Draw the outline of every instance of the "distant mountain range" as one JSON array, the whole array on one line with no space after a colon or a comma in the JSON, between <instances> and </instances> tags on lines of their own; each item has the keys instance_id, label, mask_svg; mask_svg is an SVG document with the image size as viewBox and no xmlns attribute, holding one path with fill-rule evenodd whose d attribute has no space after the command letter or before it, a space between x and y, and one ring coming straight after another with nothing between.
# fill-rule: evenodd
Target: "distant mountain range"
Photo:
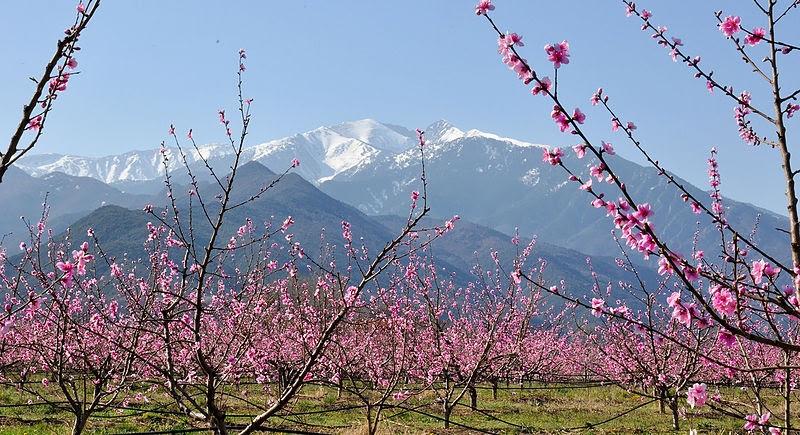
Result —
<instances>
[{"instance_id":1,"label":"distant mountain range","mask_svg":"<svg viewBox=\"0 0 800 435\"><path fill-rule=\"evenodd\" d=\"M544 145L528 143L475 130L464 131L442 120L426 128L425 163L429 206L437 219L459 214L464 222L474 222L472 239L460 240L465 246L447 248L459 252L447 261L454 270L469 271L465 259L489 246L486 241L508 239L517 230L525 237L537 235L541 249L549 246L570 252L559 257L585 270L585 255L613 257L620 251L609 235L613 224L604 211L591 208L589 196L567 181L564 172L541 161ZM302 163L293 171L302 177L290 177L276 187L275 194L247 211L261 217L292 215L297 223L309 222L307 238L318 237L320 227L339 232L340 220L359 220L371 237L381 241L392 234L386 230L387 215L408 216L411 190L420 190L421 166L415 131L369 119L325 127L245 149L244 160L258 162L275 171L283 171L295 157ZM63 227L106 203L137 210L146 203L164 204L163 168L158 149L97 158L49 154L28 156L19 162L17 172L0 186L0 201L8 206L0 225L19 234L12 222L20 215L33 216L40 214L44 192L50 192L51 220ZM715 256L721 239L704 218L693 215L676 190L654 171L616 156L611 160L633 197L654 207L656 224L670 246L688 253L696 246ZM746 235L757 225L754 241L780 258L788 258L787 218L753 206L725 199L729 224ZM187 161L196 167L202 154L222 175L232 163L231 147L211 144L187 153ZM243 168L240 189L258 188L269 175L259 165ZM186 182L175 149L169 149L171 171L177 183ZM579 172L588 173L591 160L578 161L569 152L565 162ZM700 198L709 197L704 191L678 179ZM22 188L8 188L17 182Z\"/></svg>"}]
</instances>

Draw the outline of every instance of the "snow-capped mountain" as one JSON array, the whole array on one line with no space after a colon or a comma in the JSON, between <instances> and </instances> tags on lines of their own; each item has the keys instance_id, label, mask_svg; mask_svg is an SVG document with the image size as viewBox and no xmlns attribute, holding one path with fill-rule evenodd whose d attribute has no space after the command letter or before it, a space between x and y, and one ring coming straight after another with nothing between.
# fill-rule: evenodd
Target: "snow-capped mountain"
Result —
<instances>
[{"instance_id":1,"label":"snow-capped mountain","mask_svg":"<svg viewBox=\"0 0 800 435\"><path fill-rule=\"evenodd\" d=\"M302 162L296 172L313 183L318 184L384 154L403 153L415 144L415 134L402 128L383 124L370 119L360 121L348 122L329 127L320 127L311 131L264 143L247 148L243 156L245 161L257 161L277 171L281 171L290 166L292 159L297 158ZM110 184L163 180L164 172L162 153L154 149L101 157L86 157L70 155L52 154L29 155L19 161L17 166L31 175L36 176L52 172L61 172L75 176L91 177ZM184 148L187 161L190 165L201 164L201 157L209 160L212 166L224 169L230 164L233 151L229 145L209 144L196 149ZM176 149L170 147L165 151L170 172L179 172L182 162Z\"/></svg>"}]
</instances>

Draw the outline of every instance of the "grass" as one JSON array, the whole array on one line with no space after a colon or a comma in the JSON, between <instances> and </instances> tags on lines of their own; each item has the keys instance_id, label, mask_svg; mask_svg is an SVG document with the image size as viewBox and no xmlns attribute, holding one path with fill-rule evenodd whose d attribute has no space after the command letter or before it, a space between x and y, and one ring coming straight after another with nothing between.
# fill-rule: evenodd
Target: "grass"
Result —
<instances>
[{"instance_id":1,"label":"grass","mask_svg":"<svg viewBox=\"0 0 800 435\"><path fill-rule=\"evenodd\" d=\"M458 405L452 415L453 426L445 431L440 418L442 411L432 392L425 392L401 405L414 411L395 408L383 410L379 431L383 434L467 434L476 431L458 425L498 433L562 433L567 429L594 434L631 434L672 433L671 414L661 414L657 403L651 403L632 409L648 401L614 386L589 386L577 388L567 386L534 384L522 389L517 388L499 389L497 398L493 400L490 388L480 388L478 392L478 412L469 408L467 399ZM311 385L304 388L281 417L270 420L271 427L323 433L353 433L366 432L365 410L356 398L345 394L338 398L334 389ZM71 432L71 414L48 405L27 405L28 398L10 387L0 387L0 434L60 434ZM127 410L121 415L116 411L110 410L91 417L85 433L98 434L126 433L161 430L188 429L198 426L179 415L150 412L137 413ZM681 419L681 433L687 433L690 428L696 428L702 433L727 433L741 431L742 421L728 417L705 407L691 414L691 421ZM240 415L256 413L232 399L228 404L229 422L243 424L246 420ZM255 391L250 393L250 400L263 403L265 392L258 398ZM596 425L627 411L631 411L609 422ZM735 390L729 390L726 394L736 394Z\"/></svg>"}]
</instances>

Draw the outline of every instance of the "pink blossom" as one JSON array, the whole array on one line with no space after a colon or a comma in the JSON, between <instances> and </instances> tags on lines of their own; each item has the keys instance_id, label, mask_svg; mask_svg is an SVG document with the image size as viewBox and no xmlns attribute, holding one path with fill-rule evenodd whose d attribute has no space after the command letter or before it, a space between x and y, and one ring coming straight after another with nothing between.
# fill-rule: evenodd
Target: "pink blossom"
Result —
<instances>
[{"instance_id":1,"label":"pink blossom","mask_svg":"<svg viewBox=\"0 0 800 435\"><path fill-rule=\"evenodd\" d=\"M793 117L794 113L799 110L800 110L800 105L796 104L789 103L787 106L786 112L787 114L787 118L789 118Z\"/></svg>"},{"instance_id":2,"label":"pink blossom","mask_svg":"<svg viewBox=\"0 0 800 435\"><path fill-rule=\"evenodd\" d=\"M613 120L612 118L612 131L617 132L620 126L620 123L618 119L614 118Z\"/></svg>"},{"instance_id":3,"label":"pink blossom","mask_svg":"<svg viewBox=\"0 0 800 435\"><path fill-rule=\"evenodd\" d=\"M641 17L646 20L647 20L652 17L652 13L651 12L647 10L643 10L641 14Z\"/></svg>"},{"instance_id":4,"label":"pink blossom","mask_svg":"<svg viewBox=\"0 0 800 435\"><path fill-rule=\"evenodd\" d=\"M544 149L543 154L543 161L555 166L559 165L561 162L561 157L563 157L563 153L560 148L556 147L551 150Z\"/></svg>"},{"instance_id":5,"label":"pink blossom","mask_svg":"<svg viewBox=\"0 0 800 435\"><path fill-rule=\"evenodd\" d=\"M602 313L605 302L603 299L599 298L592 298L591 303L592 310L593 314L595 317L599 317Z\"/></svg>"},{"instance_id":6,"label":"pink blossom","mask_svg":"<svg viewBox=\"0 0 800 435\"><path fill-rule=\"evenodd\" d=\"M615 152L611 143L601 141L601 144L604 152L608 153L610 155L615 155Z\"/></svg>"},{"instance_id":7,"label":"pink blossom","mask_svg":"<svg viewBox=\"0 0 800 435\"><path fill-rule=\"evenodd\" d=\"M630 17L633 11L635 11L635 3L631 2L630 5L626 5L626 17Z\"/></svg>"},{"instance_id":8,"label":"pink blossom","mask_svg":"<svg viewBox=\"0 0 800 435\"><path fill-rule=\"evenodd\" d=\"M764 28L754 28L751 34L749 34L745 37L744 42L751 46L754 46L761 42L765 36L766 32Z\"/></svg>"},{"instance_id":9,"label":"pink blossom","mask_svg":"<svg viewBox=\"0 0 800 435\"><path fill-rule=\"evenodd\" d=\"M724 346L729 347L733 346L736 342L736 338L731 332L726 329L720 329L718 335L718 339Z\"/></svg>"},{"instance_id":10,"label":"pink blossom","mask_svg":"<svg viewBox=\"0 0 800 435\"><path fill-rule=\"evenodd\" d=\"M700 384L696 383L688 389L687 394L687 402L692 408L699 407L703 407L706 403L707 397L706 384L704 383Z\"/></svg>"},{"instance_id":11,"label":"pink blossom","mask_svg":"<svg viewBox=\"0 0 800 435\"><path fill-rule=\"evenodd\" d=\"M545 77L540 80L536 82L531 91L532 95L537 95L541 93L546 96L546 91L548 91L552 88L552 83L549 77Z\"/></svg>"},{"instance_id":12,"label":"pink blossom","mask_svg":"<svg viewBox=\"0 0 800 435\"><path fill-rule=\"evenodd\" d=\"M755 284L761 284L764 274L773 279L779 273L779 269L773 267L767 262L763 260L753 261L751 270L751 274L753 278Z\"/></svg>"},{"instance_id":13,"label":"pink blossom","mask_svg":"<svg viewBox=\"0 0 800 435\"><path fill-rule=\"evenodd\" d=\"M479 15L483 15L490 11L494 10L495 6L491 4L491 0L481 0L477 6L476 7L476 14Z\"/></svg>"},{"instance_id":14,"label":"pink blossom","mask_svg":"<svg viewBox=\"0 0 800 435\"><path fill-rule=\"evenodd\" d=\"M563 64L569 64L569 43L565 40L561 43L554 46L549 44L544 47L544 49L548 56L548 60L554 63L554 68L558 69Z\"/></svg>"},{"instance_id":15,"label":"pink blossom","mask_svg":"<svg viewBox=\"0 0 800 435\"><path fill-rule=\"evenodd\" d=\"M73 276L75 268L75 265L69 262L64 263L59 261L55 264L57 268L64 273L63 278L62 276L61 281L64 286L68 288L73 286L74 281L73 280Z\"/></svg>"},{"instance_id":16,"label":"pink blossom","mask_svg":"<svg viewBox=\"0 0 800 435\"><path fill-rule=\"evenodd\" d=\"M26 129L29 130L38 131L41 127L42 117L43 116L39 115L28 122Z\"/></svg>"},{"instance_id":17,"label":"pink blossom","mask_svg":"<svg viewBox=\"0 0 800 435\"><path fill-rule=\"evenodd\" d=\"M578 144L580 145L575 145L574 144L573 149L576 154L577 158L581 159L581 158L585 157L586 153L586 149L587 145L583 144Z\"/></svg>"},{"instance_id":18,"label":"pink blossom","mask_svg":"<svg viewBox=\"0 0 800 435\"><path fill-rule=\"evenodd\" d=\"M520 36L516 33L510 33L505 36L505 42L507 46L517 45L518 46L524 46L524 43L521 42L521 36Z\"/></svg>"},{"instance_id":19,"label":"pink blossom","mask_svg":"<svg viewBox=\"0 0 800 435\"><path fill-rule=\"evenodd\" d=\"M586 118L585 114L582 113L579 108L575 108L573 112L572 118L579 124L584 124Z\"/></svg>"},{"instance_id":20,"label":"pink blossom","mask_svg":"<svg viewBox=\"0 0 800 435\"><path fill-rule=\"evenodd\" d=\"M295 168L299 166L300 164L299 160L297 158L293 158L291 164L293 168Z\"/></svg>"},{"instance_id":21,"label":"pink blossom","mask_svg":"<svg viewBox=\"0 0 800 435\"><path fill-rule=\"evenodd\" d=\"M740 25L741 21L741 17L731 15L725 18L722 23L719 24L719 28L724 35L729 38L733 35L739 32L741 29Z\"/></svg>"},{"instance_id":22,"label":"pink blossom","mask_svg":"<svg viewBox=\"0 0 800 435\"><path fill-rule=\"evenodd\" d=\"M76 61L74 57L69 57L66 64L69 69L74 69L78 66L78 62Z\"/></svg>"},{"instance_id":23,"label":"pink blossom","mask_svg":"<svg viewBox=\"0 0 800 435\"><path fill-rule=\"evenodd\" d=\"M281 227L281 231L285 233L285 232L288 228L294 224L294 220L293 220L292 216L288 216L283 223Z\"/></svg>"},{"instance_id":24,"label":"pink blossom","mask_svg":"<svg viewBox=\"0 0 800 435\"><path fill-rule=\"evenodd\" d=\"M668 307L673 308L681 303L680 294L680 292L673 292L667 299Z\"/></svg>"},{"instance_id":25,"label":"pink blossom","mask_svg":"<svg viewBox=\"0 0 800 435\"><path fill-rule=\"evenodd\" d=\"M593 106L597 106L601 100L602 88L599 88L597 92L591 96L590 101Z\"/></svg>"},{"instance_id":26,"label":"pink blossom","mask_svg":"<svg viewBox=\"0 0 800 435\"><path fill-rule=\"evenodd\" d=\"M598 179L598 181L602 181L604 177L603 173L605 169L606 169L604 164L602 163L598 163L600 164L595 165L590 168L590 176L594 177Z\"/></svg>"},{"instance_id":27,"label":"pink blossom","mask_svg":"<svg viewBox=\"0 0 800 435\"><path fill-rule=\"evenodd\" d=\"M712 306L718 311L726 316L732 316L735 312L737 304L736 298L734 296L728 289L722 288L712 294Z\"/></svg>"},{"instance_id":28,"label":"pink blossom","mask_svg":"<svg viewBox=\"0 0 800 435\"><path fill-rule=\"evenodd\" d=\"M672 318L685 325L690 327L691 321L691 311L682 305L676 305L674 309L673 308Z\"/></svg>"},{"instance_id":29,"label":"pink blossom","mask_svg":"<svg viewBox=\"0 0 800 435\"><path fill-rule=\"evenodd\" d=\"M85 13L85 9L86 10L85 6L82 2L78 4L76 8L78 12L82 14Z\"/></svg>"},{"instance_id":30,"label":"pink blossom","mask_svg":"<svg viewBox=\"0 0 800 435\"><path fill-rule=\"evenodd\" d=\"M662 255L659 260L658 265L658 275L672 274L674 271L673 267L667 259L667 258Z\"/></svg>"},{"instance_id":31,"label":"pink blossom","mask_svg":"<svg viewBox=\"0 0 800 435\"><path fill-rule=\"evenodd\" d=\"M518 269L511 273L511 278L513 283L517 285L519 285L521 282L521 271Z\"/></svg>"}]
</instances>

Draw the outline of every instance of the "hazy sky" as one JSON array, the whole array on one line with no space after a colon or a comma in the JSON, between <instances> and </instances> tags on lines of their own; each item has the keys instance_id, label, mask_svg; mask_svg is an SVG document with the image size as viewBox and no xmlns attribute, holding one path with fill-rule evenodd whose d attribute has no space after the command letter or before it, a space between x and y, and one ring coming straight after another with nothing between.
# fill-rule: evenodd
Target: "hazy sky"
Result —
<instances>
[{"instance_id":1,"label":"hazy sky","mask_svg":"<svg viewBox=\"0 0 800 435\"><path fill-rule=\"evenodd\" d=\"M235 111L235 86L238 48L247 49L246 97L253 97L252 145L322 126L366 117L415 129L444 118L465 130L473 128L537 143L567 146L575 143L569 135L561 134L549 116L551 105L543 98L532 96L496 54L496 37L484 19L474 15L474 1L435 0L421 1L205 1L105 0L83 38L78 59L80 71L60 98L37 151L96 156L158 147L172 122L181 133L192 127L199 143L217 142L224 138L215 114L219 108ZM738 139L731 101L717 94L709 95L702 81L694 79L686 66L674 63L634 18L625 18L623 3L611 0L541 1L497 1L493 15L502 29L523 35L522 53L541 75L553 75L542 46L568 39L573 61L560 69L560 91L569 107L582 107L594 138L613 142L622 156L641 162L631 146L610 130L610 116L589 105L589 96L602 85L622 118L636 122L640 138L654 156L677 174L707 189L706 158L712 145L719 150L724 194L784 213L785 201L777 153L767 147L753 148ZM32 1L6 3L0 22L3 90L0 99L0 127L8 138L32 89L31 76L39 76L62 32L73 18L75 4L66 0ZM715 9L743 16L743 25L750 28L764 24L752 21L752 2L675 0L636 2L654 13L653 22L668 26L668 33L682 38L688 52L702 56L702 64L714 67L715 76L739 89L749 89L757 101L769 91L745 66L716 27ZM784 74L785 87L797 86L798 67ZM786 31L800 24L798 13L786 19ZM800 122L800 116L791 119L790 128ZM763 45L753 51L763 58ZM797 54L786 58L797 65Z\"/></svg>"}]
</instances>

